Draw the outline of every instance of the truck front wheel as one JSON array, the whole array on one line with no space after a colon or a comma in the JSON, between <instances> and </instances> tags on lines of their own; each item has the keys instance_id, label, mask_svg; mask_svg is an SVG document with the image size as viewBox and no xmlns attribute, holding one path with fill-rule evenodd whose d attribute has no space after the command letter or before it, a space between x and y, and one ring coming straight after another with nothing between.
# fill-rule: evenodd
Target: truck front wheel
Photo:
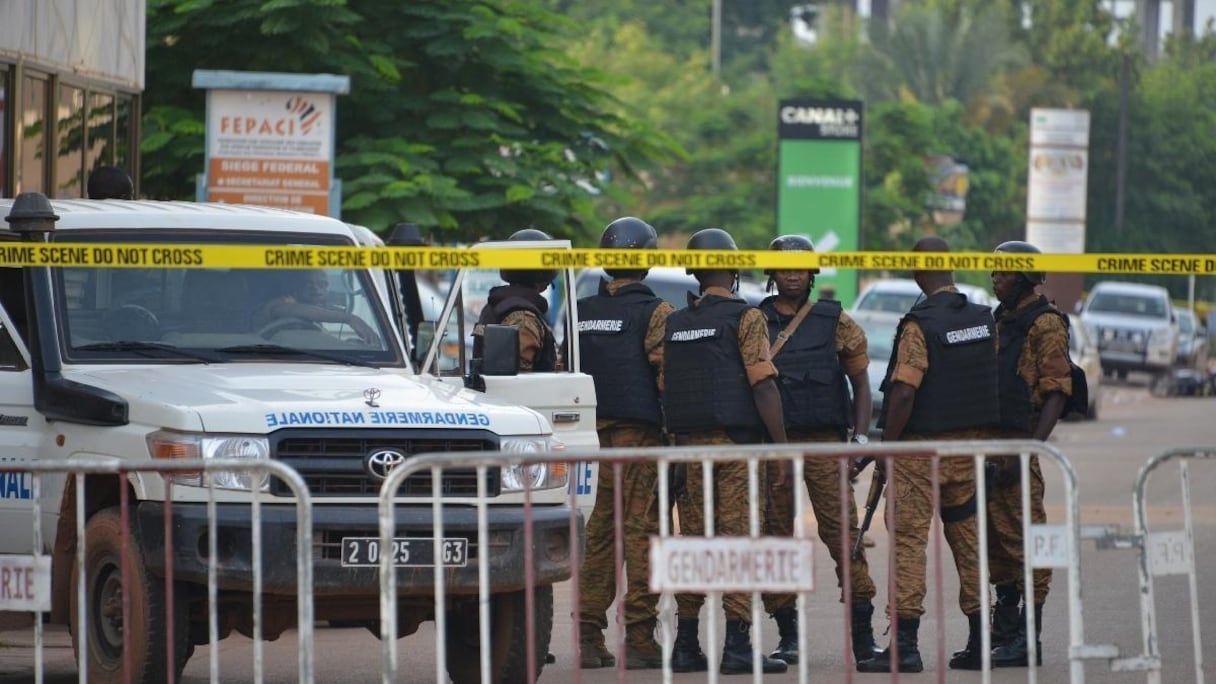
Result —
<instances>
[{"instance_id":1,"label":"truck front wheel","mask_svg":"<svg viewBox=\"0 0 1216 684\"><path fill-rule=\"evenodd\" d=\"M503 684L528 684L526 595L524 591L492 594L490 609L490 681ZM469 602L448 612L446 625L447 671L455 684L476 684L480 683L480 639L478 607L476 602ZM539 679L548 651L553 623L553 589L551 585L535 587L535 642L533 649L536 675Z\"/></svg>"},{"instance_id":2,"label":"truck front wheel","mask_svg":"<svg viewBox=\"0 0 1216 684\"><path fill-rule=\"evenodd\" d=\"M100 511L90 518L85 529L85 563L83 571L74 561L70 619L73 645L79 668L88 667L88 682L104 683L133 682L139 684L168 681L166 642L168 636L164 579L151 576L145 564L137 535L132 531L124 554L120 512L117 506ZM174 628L175 678L179 680L190 650L186 603L180 593L175 598L172 616ZM77 589L79 581L85 582L87 653L88 664L81 662ZM124 676L124 643L130 651L131 677ZM123 604L124 593L128 599L130 624L124 623ZM122 571L125 563L129 586L124 586Z\"/></svg>"}]
</instances>

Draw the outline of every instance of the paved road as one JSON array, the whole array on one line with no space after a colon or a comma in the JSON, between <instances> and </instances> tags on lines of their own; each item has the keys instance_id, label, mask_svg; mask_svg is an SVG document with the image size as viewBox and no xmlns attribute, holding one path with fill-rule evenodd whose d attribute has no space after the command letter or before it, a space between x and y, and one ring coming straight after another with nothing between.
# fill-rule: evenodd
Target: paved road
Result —
<instances>
[{"instance_id":1,"label":"paved road","mask_svg":"<svg viewBox=\"0 0 1216 684\"><path fill-rule=\"evenodd\" d=\"M1102 416L1097 422L1064 423L1056 430L1055 443L1069 458L1079 474L1083 524L1116 525L1131 529L1131 489L1140 465L1169 446L1216 445L1216 398L1151 398L1144 380L1136 378L1102 388ZM1085 542L1082 557L1086 643L1117 645L1125 655L1139 653L1141 640L1136 554L1123 550L1098 550L1094 542ZM842 612L835 600L835 580L825 552L817 548L816 592L809 605L811 638L808 660L812 681L889 681L886 676L847 674L844 670ZM316 681L379 682L380 643L364 630L323 628L318 630L315 646ZM1192 603L1184 577L1164 577L1156 583L1165 682L1194 682L1190 607ZM540 682L658 682L658 673L599 671L578 672L574 667L568 586L558 586L553 651L558 661L546 667ZM1216 568L1216 464L1204 462L1190 466L1199 568ZM1046 611L1044 638L1045 664L1039 675L1039 682L1068 681L1066 575L1058 570ZM33 681L32 628L0 630L0 683ZM1148 501L1153 529L1181 529L1177 466L1168 466L1153 478ZM401 682L434 682L433 632L425 626L419 633L400 641ZM928 673L901 678L909 682L980 682L980 674L946 671L940 681L935 641L937 622L931 593L921 634ZM251 643L240 636L220 643L222 682L253 682ZM266 682L296 682L295 631L265 646ZM49 628L45 682L76 682L69 640L61 628ZM954 571L947 554L944 570L945 653L963 646L967 627L955 604L957 585L949 580ZM1201 579L1198 600L1209 662L1216 661L1216 588ZM1144 674L1112 673L1104 661L1087 665L1089 682L1144 682ZM880 521L876 521L871 561L881 585L885 580L887 538ZM1053 522L1062 521L1063 500L1058 473L1047 466L1049 514ZM208 681L209 648L199 648L182 678L186 684ZM994 682L1026 682L1024 670L993 673ZM758 631L766 648L776 642L775 625L767 619ZM764 678L768 682L798 681L797 672ZM678 675L675 681L705 681L705 675ZM1216 668L1207 667L1208 680L1216 679Z\"/></svg>"}]
</instances>

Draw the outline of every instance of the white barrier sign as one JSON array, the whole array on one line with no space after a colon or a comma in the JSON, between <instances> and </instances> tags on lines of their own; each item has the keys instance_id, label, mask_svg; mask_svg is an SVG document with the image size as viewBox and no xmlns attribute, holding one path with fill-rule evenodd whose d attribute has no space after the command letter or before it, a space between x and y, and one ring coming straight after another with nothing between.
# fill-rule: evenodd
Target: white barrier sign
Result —
<instances>
[{"instance_id":1,"label":"white barrier sign","mask_svg":"<svg viewBox=\"0 0 1216 684\"><path fill-rule=\"evenodd\" d=\"M1189 574L1192 566L1190 549L1185 530L1154 532L1147 534L1146 547L1152 576L1179 575Z\"/></svg>"},{"instance_id":2,"label":"white barrier sign","mask_svg":"<svg viewBox=\"0 0 1216 684\"><path fill-rule=\"evenodd\" d=\"M0 555L0 610L24 612L47 611L51 610L51 560L49 556Z\"/></svg>"},{"instance_id":3,"label":"white barrier sign","mask_svg":"<svg viewBox=\"0 0 1216 684\"><path fill-rule=\"evenodd\" d=\"M1036 568L1066 568L1070 566L1071 546L1067 525L1055 525L1037 524L1030 526L1030 566Z\"/></svg>"},{"instance_id":4,"label":"white barrier sign","mask_svg":"<svg viewBox=\"0 0 1216 684\"><path fill-rule=\"evenodd\" d=\"M650 591L696 592L721 591L746 592L756 591L773 592L813 591L813 541L788 538L700 537L652 537L650 548Z\"/></svg>"}]
</instances>

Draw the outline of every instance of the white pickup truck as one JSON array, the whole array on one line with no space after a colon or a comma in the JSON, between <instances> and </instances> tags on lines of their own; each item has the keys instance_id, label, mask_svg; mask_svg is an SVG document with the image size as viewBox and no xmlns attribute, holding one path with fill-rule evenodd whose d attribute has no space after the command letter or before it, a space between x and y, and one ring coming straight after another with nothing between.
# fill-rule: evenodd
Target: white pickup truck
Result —
<instances>
[{"instance_id":1,"label":"white pickup truck","mask_svg":"<svg viewBox=\"0 0 1216 684\"><path fill-rule=\"evenodd\" d=\"M254 207L170 202L54 201L32 193L0 202L9 230L0 229L0 251L54 244L149 244L138 267L81 264L0 269L0 458L8 472L0 492L0 554L32 554L30 474L20 472L21 463L64 462L74 457L109 457L131 465L176 458L233 458L281 461L302 475L312 499L315 616L319 620L379 627L379 571L362 539L378 537L377 495L388 468L417 452L474 450L537 451L595 445L595 392L589 376L572 371L486 377L482 393L465 388L461 373L422 375L415 369L428 350L412 348L397 273L326 266L309 270L189 268L199 254L185 245L373 246L383 243L369 230L328 218ZM171 490L162 475L136 473L85 478L86 567L75 568L75 483L61 475L42 477L43 553L52 558L51 622L68 622L75 611L75 581L87 583L89 681L121 681L124 634L135 666L131 682L163 682L170 667L178 674L195 647L208 641L207 491L196 476L175 475ZM492 616L494 682L524 682L526 673L524 556L531 552L536 590L536 663L544 663L552 624L552 584L571 577L570 489L577 487L583 509L594 491L594 468L493 468L489 500L491 540L477 539L475 472L444 471L444 530L459 561L446 572L448 644L448 671L456 682L478 680L477 546L490 544ZM294 624L296 612L295 496L273 478L218 476L218 613L222 636L252 632L250 496L261 502L264 597L263 636L271 640ZM398 571L400 637L435 617L429 540ZM428 472L406 480L395 503L398 536L431 538L432 504ZM174 630L167 629L163 521L167 488L172 494ZM530 478L534 546L524 548L524 478ZM125 486L133 546L124 558L119 508ZM133 602L129 625L115 608L124 591ZM178 662L168 663L165 640L171 630ZM129 583L122 582L122 563L129 562Z\"/></svg>"}]
</instances>

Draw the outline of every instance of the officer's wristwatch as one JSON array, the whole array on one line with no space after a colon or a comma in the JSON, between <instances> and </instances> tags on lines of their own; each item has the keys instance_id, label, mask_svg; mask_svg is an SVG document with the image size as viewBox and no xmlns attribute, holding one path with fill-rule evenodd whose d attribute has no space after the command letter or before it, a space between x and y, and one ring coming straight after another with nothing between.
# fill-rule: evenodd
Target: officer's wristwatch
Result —
<instances>
[{"instance_id":1,"label":"officer's wristwatch","mask_svg":"<svg viewBox=\"0 0 1216 684\"><path fill-rule=\"evenodd\" d=\"M856 433L853 435L852 442L860 445L864 445L868 444L869 440L867 435L863 433Z\"/></svg>"}]
</instances>

